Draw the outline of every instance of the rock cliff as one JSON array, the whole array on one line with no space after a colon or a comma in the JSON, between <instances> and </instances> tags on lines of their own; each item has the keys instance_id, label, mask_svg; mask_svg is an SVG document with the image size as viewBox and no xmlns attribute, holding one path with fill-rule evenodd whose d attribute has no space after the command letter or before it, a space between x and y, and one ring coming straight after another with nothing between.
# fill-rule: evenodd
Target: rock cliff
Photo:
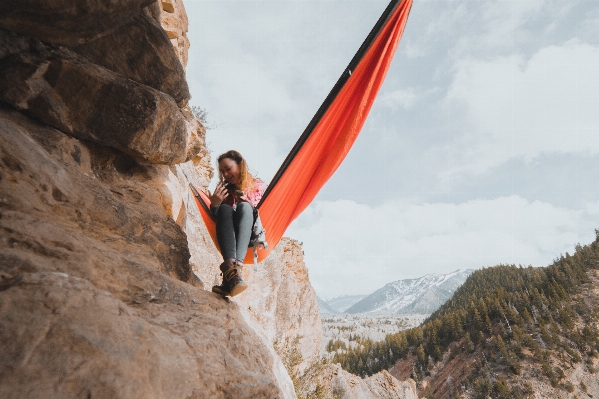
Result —
<instances>
[{"instance_id":1,"label":"rock cliff","mask_svg":"<svg viewBox=\"0 0 599 399\"><path fill-rule=\"evenodd\" d=\"M305 375L320 357L321 329L315 293L311 287L299 242L285 238L256 272L246 267L249 290L230 301L208 291L219 279L218 264L222 261L207 233L187 184L206 188L213 174L203 126L193 115L187 103L190 97L184 69L188 57L187 18L182 0L74 0L70 2L51 0L6 0L0 3L0 288L0 398L137 398L292 398L297 396L286 366L293 376Z\"/></svg>"},{"instance_id":2,"label":"rock cliff","mask_svg":"<svg viewBox=\"0 0 599 399\"><path fill-rule=\"evenodd\" d=\"M154 15L155 3L147 1L101 1L81 0L71 3L32 1L4 1L0 6L0 240L0 344L3 355L0 365L0 398L53 397L143 397L147 398L230 397L295 397L292 382L271 344L249 324L239 305L201 289L203 283L193 271L218 265L217 255L195 224L193 212L188 212L188 178L199 186L206 186L211 176L210 161L204 142L205 131L187 107L189 92L180 58L185 51L176 48ZM187 23L181 25L180 36L184 38Z\"/></svg>"},{"instance_id":3,"label":"rock cliff","mask_svg":"<svg viewBox=\"0 0 599 399\"><path fill-rule=\"evenodd\" d=\"M184 68L187 64L188 58L189 41L187 37L188 25L188 21L184 6L183 0L162 0L160 3L161 9L159 22L160 21L172 44Z\"/></svg>"},{"instance_id":4,"label":"rock cliff","mask_svg":"<svg viewBox=\"0 0 599 399\"><path fill-rule=\"evenodd\" d=\"M361 378L342 369L340 365L324 364L313 364L310 369L296 381L296 389L302 397L350 399L419 399L416 390L416 383L411 378L404 381L399 381L386 371L383 371L366 378Z\"/></svg>"},{"instance_id":5,"label":"rock cliff","mask_svg":"<svg viewBox=\"0 0 599 399\"><path fill-rule=\"evenodd\" d=\"M293 388L280 360L246 322L237 304L195 287L200 284L189 266L189 250L185 232L167 213L162 205L161 192L154 187L170 173L170 166L141 164L125 154L100 145L72 138L53 128L44 126L13 110L3 107L0 111L1 159L1 218L0 343L3 355L0 373L0 396L6 398L38 397L42 391L55 398L84 397L293 397Z\"/></svg>"},{"instance_id":6,"label":"rock cliff","mask_svg":"<svg viewBox=\"0 0 599 399\"><path fill-rule=\"evenodd\" d=\"M284 360L287 355L295 352L301 355L290 368L293 373L302 374L308 366L319 359L321 350L322 328L316 296L309 280L308 271L303 260L303 251L298 241L284 237L271 255L258 268L255 273L251 267L246 267L250 286L247 293L239 298L238 302L248 317L250 324L260 326L256 329L263 332L268 341L274 344L276 350Z\"/></svg>"}]
</instances>

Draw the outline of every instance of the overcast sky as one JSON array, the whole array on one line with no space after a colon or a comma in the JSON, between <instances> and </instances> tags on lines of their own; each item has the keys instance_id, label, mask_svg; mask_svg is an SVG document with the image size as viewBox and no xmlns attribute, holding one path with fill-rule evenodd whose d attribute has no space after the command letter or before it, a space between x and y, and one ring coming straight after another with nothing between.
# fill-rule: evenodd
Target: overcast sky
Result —
<instances>
[{"instance_id":1,"label":"overcast sky","mask_svg":"<svg viewBox=\"0 0 599 399\"><path fill-rule=\"evenodd\" d=\"M577 243L590 244L599 225L599 5L596 0L527 0L509 1L415 0L408 22L391 68L359 138L341 167L305 212L288 229L286 235L302 241L312 284L320 297L371 293L391 281L466 268L475 269L499 264L546 265L561 254L572 253ZM384 9L389 1L315 1L285 0L268 1L186 0L191 45L187 75L193 97L190 103L206 109L212 126L206 138L213 157L231 148L241 151L259 177L268 183Z\"/></svg>"}]
</instances>

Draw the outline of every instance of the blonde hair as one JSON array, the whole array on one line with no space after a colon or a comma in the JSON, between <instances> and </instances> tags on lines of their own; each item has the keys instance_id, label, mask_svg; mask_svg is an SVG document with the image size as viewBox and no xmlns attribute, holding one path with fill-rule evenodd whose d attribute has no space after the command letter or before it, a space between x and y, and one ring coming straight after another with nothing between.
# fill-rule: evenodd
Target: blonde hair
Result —
<instances>
[{"instance_id":1,"label":"blonde hair","mask_svg":"<svg viewBox=\"0 0 599 399\"><path fill-rule=\"evenodd\" d=\"M220 181L223 182L225 180L220 169L218 166L222 160L227 158L233 160L239 166L240 174L239 182L236 186L237 189L244 191L248 188L254 188L256 180L249 171L247 163L243 157L239 152L234 150L230 150L220 155L217 159L217 167Z\"/></svg>"}]
</instances>

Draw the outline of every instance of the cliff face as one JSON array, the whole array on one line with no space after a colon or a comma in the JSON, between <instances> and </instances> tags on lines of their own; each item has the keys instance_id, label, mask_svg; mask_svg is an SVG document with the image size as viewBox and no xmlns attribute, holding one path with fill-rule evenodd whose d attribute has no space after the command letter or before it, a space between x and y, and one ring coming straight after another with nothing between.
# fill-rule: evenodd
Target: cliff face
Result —
<instances>
[{"instance_id":1,"label":"cliff face","mask_svg":"<svg viewBox=\"0 0 599 399\"><path fill-rule=\"evenodd\" d=\"M86 143L44 126L4 106L0 112L2 219L0 302L0 343L3 356L1 372L0 396L7 398L37 397L40 392L49 392L48 397L207 397L293 397L292 385L279 359L246 322L236 304L194 287L198 282L189 265L189 249L184 231L163 209L160 191L154 188L171 173L170 166L141 164L124 154L93 143Z\"/></svg>"},{"instance_id":2,"label":"cliff face","mask_svg":"<svg viewBox=\"0 0 599 399\"><path fill-rule=\"evenodd\" d=\"M163 0L159 3L161 7L160 21L172 44L184 68L187 64L188 58L189 41L187 37L188 25L188 21L183 2L183 0Z\"/></svg>"},{"instance_id":3,"label":"cliff face","mask_svg":"<svg viewBox=\"0 0 599 399\"><path fill-rule=\"evenodd\" d=\"M187 108L189 94L183 68L173 44L152 13L153 1L79 1L72 7L56 1L30 1L0 3L0 248L0 397L7 398L45 397L144 397L148 398L259 397L295 398L291 381L274 349L246 320L238 305L199 288L204 285L193 271L203 262L215 269L219 262L188 207L187 178L204 187L211 177L203 128Z\"/></svg>"},{"instance_id":4,"label":"cliff face","mask_svg":"<svg viewBox=\"0 0 599 399\"><path fill-rule=\"evenodd\" d=\"M307 269L303 260L303 251L298 241L284 237L268 259L255 270L250 266L245 267L249 287L246 294L240 297L238 301L245 313L250 324L259 326L257 330L262 331L269 342L273 343L280 356L285 360L295 352L301 355L293 364L287 364L295 373L302 374L308 366L319 358L322 338L322 327L315 292L310 283Z\"/></svg>"}]
</instances>

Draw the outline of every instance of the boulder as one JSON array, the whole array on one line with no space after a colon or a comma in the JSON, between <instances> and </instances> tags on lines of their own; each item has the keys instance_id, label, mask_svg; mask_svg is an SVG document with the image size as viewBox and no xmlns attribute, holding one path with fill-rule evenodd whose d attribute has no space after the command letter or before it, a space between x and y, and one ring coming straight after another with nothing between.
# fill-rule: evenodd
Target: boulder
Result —
<instances>
[{"instance_id":1,"label":"boulder","mask_svg":"<svg viewBox=\"0 0 599 399\"><path fill-rule=\"evenodd\" d=\"M75 46L98 37L105 32L117 27L129 21L133 16L142 13L142 8L151 4L155 0L72 0L68 1L60 0L1 0L0 5L0 28L18 33L44 42L70 46Z\"/></svg>"},{"instance_id":2,"label":"boulder","mask_svg":"<svg viewBox=\"0 0 599 399\"><path fill-rule=\"evenodd\" d=\"M165 211L153 176L164 175L173 166L140 164L126 154L101 145L73 138L0 104L0 333L0 398L20 398L140 397L149 398L294 398L293 386L280 360L245 321L238 305L196 287L200 284L190 268L187 238L183 230Z\"/></svg>"},{"instance_id":3,"label":"boulder","mask_svg":"<svg viewBox=\"0 0 599 399\"><path fill-rule=\"evenodd\" d=\"M200 145L194 125L195 118L183 114L170 96L148 86L136 82L95 64L65 48L51 48L39 42L17 37L12 33L0 31L0 44L8 43L0 53L5 55L0 61L0 100L5 102L45 123L79 139L89 140L118 149L140 160L151 163L173 164L187 161L197 154Z\"/></svg>"},{"instance_id":4,"label":"boulder","mask_svg":"<svg viewBox=\"0 0 599 399\"><path fill-rule=\"evenodd\" d=\"M146 85L170 95L180 106L184 106L191 97L185 77L185 72L166 33L154 19L144 14L139 14L125 24L96 39L72 49L77 53L91 61L135 81Z\"/></svg>"}]
</instances>

